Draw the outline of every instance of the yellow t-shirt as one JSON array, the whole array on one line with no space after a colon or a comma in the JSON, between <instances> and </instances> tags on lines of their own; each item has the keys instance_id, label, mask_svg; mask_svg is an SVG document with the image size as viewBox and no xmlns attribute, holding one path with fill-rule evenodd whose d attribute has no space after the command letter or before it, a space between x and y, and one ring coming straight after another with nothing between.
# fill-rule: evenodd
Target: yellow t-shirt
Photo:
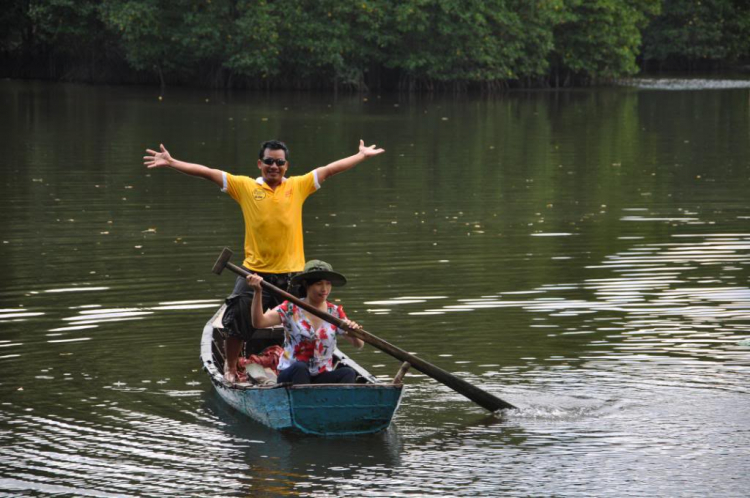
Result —
<instances>
[{"instance_id":1,"label":"yellow t-shirt","mask_svg":"<svg viewBox=\"0 0 750 498\"><path fill-rule=\"evenodd\" d=\"M245 258L243 264L246 268L263 273L282 273L302 271L305 263L302 221L302 207L306 198L320 187L316 172L312 171L306 175L287 178L273 191L261 178L253 179L246 176L237 176L224 173L224 189L241 207L245 224L245 239L244 244Z\"/></svg>"}]
</instances>

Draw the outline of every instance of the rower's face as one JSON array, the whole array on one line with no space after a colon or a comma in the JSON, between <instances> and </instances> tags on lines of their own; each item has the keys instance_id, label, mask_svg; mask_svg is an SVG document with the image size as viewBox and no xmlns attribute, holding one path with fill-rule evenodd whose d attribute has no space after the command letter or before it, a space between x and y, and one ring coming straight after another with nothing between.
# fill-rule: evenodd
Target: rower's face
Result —
<instances>
[{"instance_id":1,"label":"rower's face","mask_svg":"<svg viewBox=\"0 0 750 498\"><path fill-rule=\"evenodd\" d=\"M326 300L331 293L332 285L330 281L322 280L308 285L307 292L307 296L312 299L319 300Z\"/></svg>"},{"instance_id":2,"label":"rower's face","mask_svg":"<svg viewBox=\"0 0 750 498\"><path fill-rule=\"evenodd\" d=\"M286 172L289 164L286 160L286 155L284 150L277 150L265 149L263 156L263 159L259 159L257 163L263 178L267 183L274 185L280 183ZM284 164L280 166L277 161L284 161ZM272 164L265 164L270 161L273 160Z\"/></svg>"}]
</instances>

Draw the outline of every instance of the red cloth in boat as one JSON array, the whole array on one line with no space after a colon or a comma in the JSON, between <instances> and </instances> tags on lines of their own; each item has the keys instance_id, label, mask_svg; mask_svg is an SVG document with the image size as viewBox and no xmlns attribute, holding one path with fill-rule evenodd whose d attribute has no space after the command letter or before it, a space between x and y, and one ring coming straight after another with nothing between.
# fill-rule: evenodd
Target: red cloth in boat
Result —
<instances>
[{"instance_id":1,"label":"red cloth in boat","mask_svg":"<svg viewBox=\"0 0 750 498\"><path fill-rule=\"evenodd\" d=\"M271 369L274 373L278 374L278 365L280 357L284 353L284 349L280 346L276 345L267 348L257 355L251 355L247 358L240 358L240 367L244 368L248 363L255 363L261 365L262 367Z\"/></svg>"}]
</instances>

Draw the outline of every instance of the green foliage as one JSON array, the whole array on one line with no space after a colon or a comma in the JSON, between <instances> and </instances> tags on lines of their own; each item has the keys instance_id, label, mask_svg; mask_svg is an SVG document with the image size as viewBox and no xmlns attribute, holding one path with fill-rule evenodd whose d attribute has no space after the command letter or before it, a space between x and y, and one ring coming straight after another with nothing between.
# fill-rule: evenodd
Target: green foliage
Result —
<instances>
[{"instance_id":1,"label":"green foliage","mask_svg":"<svg viewBox=\"0 0 750 498\"><path fill-rule=\"evenodd\" d=\"M59 0L47 0L43 2L33 2L29 5L28 14L30 20L34 26L34 31L37 43L56 47L61 53L76 54L82 50L91 49L99 38L98 34L103 29L97 14L97 2L91 1Z\"/></svg>"},{"instance_id":2,"label":"green foliage","mask_svg":"<svg viewBox=\"0 0 750 498\"><path fill-rule=\"evenodd\" d=\"M689 62L702 60L717 61L721 60L732 61L744 56L750 55L750 6L744 0L664 0L662 14L654 20L644 32L644 44L643 55L644 59L661 61L676 60Z\"/></svg>"},{"instance_id":3,"label":"green foliage","mask_svg":"<svg viewBox=\"0 0 750 498\"><path fill-rule=\"evenodd\" d=\"M184 52L189 53L192 60L199 61L222 61L227 54L227 43L230 35L229 28L233 15L235 2L228 0L217 0L207 1L202 2L186 1L181 2L181 16L175 16L173 21L177 28L172 34L174 40L178 41ZM169 3L174 5L174 1Z\"/></svg>"},{"instance_id":4,"label":"green foliage","mask_svg":"<svg viewBox=\"0 0 750 498\"><path fill-rule=\"evenodd\" d=\"M288 12L284 18L283 31L294 35L284 38L284 72L297 71L302 78L322 77L327 80L356 85L361 83L370 62L382 60L379 49L371 44L374 39L371 35L383 26L384 8L388 3L358 0L297 0L288 2Z\"/></svg>"},{"instance_id":5,"label":"green foliage","mask_svg":"<svg viewBox=\"0 0 750 498\"><path fill-rule=\"evenodd\" d=\"M539 76L546 70L546 55L552 47L552 34L548 27L551 15L547 2L537 1L475 0L415 0L398 4L388 12L388 25L394 34L386 48L388 56L384 63L388 67L402 70L408 77L422 80L470 82L489 82L499 80L514 80L520 77Z\"/></svg>"},{"instance_id":6,"label":"green foliage","mask_svg":"<svg viewBox=\"0 0 750 498\"><path fill-rule=\"evenodd\" d=\"M274 2L263 2L257 3L243 2L238 5L239 16L234 23L230 45L230 56L226 64L228 68L248 77L275 78L282 81L323 79L329 81L358 81L369 63L367 55L372 53L368 39L369 31L377 27L379 12L361 1L347 0L281 0Z\"/></svg>"},{"instance_id":7,"label":"green foliage","mask_svg":"<svg viewBox=\"0 0 750 498\"><path fill-rule=\"evenodd\" d=\"M226 34L228 58L225 63L226 67L242 76L267 78L279 74L280 68L281 40L284 30L281 24L277 22L275 4L263 1L241 0L237 2L234 21ZM286 36L291 36L289 31Z\"/></svg>"},{"instance_id":8,"label":"green foliage","mask_svg":"<svg viewBox=\"0 0 750 498\"><path fill-rule=\"evenodd\" d=\"M166 9L159 1L145 0L112 0L104 3L100 9L101 17L106 27L117 36L126 61L136 70L150 70L175 69L186 63L184 58L187 54L179 53L178 24L180 20L176 10Z\"/></svg>"},{"instance_id":9,"label":"green foliage","mask_svg":"<svg viewBox=\"0 0 750 498\"><path fill-rule=\"evenodd\" d=\"M28 14L29 10L29 0L13 0L0 11L0 52L13 54L29 46L29 35L33 24Z\"/></svg>"},{"instance_id":10,"label":"green foliage","mask_svg":"<svg viewBox=\"0 0 750 498\"><path fill-rule=\"evenodd\" d=\"M641 42L641 29L647 24L648 16L658 13L660 5L659 0L564 0L565 6L561 13L559 22L555 28L555 49L552 55L556 68L595 79L609 79L638 72L636 60Z\"/></svg>"},{"instance_id":11,"label":"green foliage","mask_svg":"<svg viewBox=\"0 0 750 498\"><path fill-rule=\"evenodd\" d=\"M369 88L492 88L500 86L557 85L603 81L636 73L642 32L645 28L645 59L663 60L671 58L733 60L750 53L750 6L740 0L399 0L198 0L14 0L0 14L0 56L44 68L49 63L87 66L91 75L115 66L160 82L274 88Z\"/></svg>"}]
</instances>

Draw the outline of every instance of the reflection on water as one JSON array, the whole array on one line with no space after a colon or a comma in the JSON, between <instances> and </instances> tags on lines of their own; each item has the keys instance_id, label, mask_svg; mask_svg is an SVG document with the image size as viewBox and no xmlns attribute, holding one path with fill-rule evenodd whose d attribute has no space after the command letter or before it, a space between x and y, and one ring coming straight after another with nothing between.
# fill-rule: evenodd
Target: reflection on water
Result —
<instances>
[{"instance_id":1,"label":"reflection on water","mask_svg":"<svg viewBox=\"0 0 750 498\"><path fill-rule=\"evenodd\" d=\"M0 247L0 495L145 496L331 496L476 495L550 496L743 495L749 484L745 459L750 368L750 241L747 193L750 182L750 101L747 90L693 81L691 91L618 89L509 95L496 99L454 99L381 96L377 98L202 94L172 89L161 101L151 90L2 82L0 97L11 118L1 123L0 144L5 152L0 193L3 232ZM177 157L251 174L254 143L274 135L291 142L295 173L349 154L360 138L382 144L389 153L329 182L305 204L307 256L325 259L345 272L350 283L332 296L371 332L520 407L493 415L428 377L413 371L392 428L372 437L323 439L276 432L243 418L218 399L197 360L200 330L231 288L233 277L209 272L223 246L242 247L242 225L235 204L207 183L163 171L143 172L140 159L144 148L163 141ZM381 379L392 378L400 363L377 350L347 351Z\"/></svg>"}]
</instances>

